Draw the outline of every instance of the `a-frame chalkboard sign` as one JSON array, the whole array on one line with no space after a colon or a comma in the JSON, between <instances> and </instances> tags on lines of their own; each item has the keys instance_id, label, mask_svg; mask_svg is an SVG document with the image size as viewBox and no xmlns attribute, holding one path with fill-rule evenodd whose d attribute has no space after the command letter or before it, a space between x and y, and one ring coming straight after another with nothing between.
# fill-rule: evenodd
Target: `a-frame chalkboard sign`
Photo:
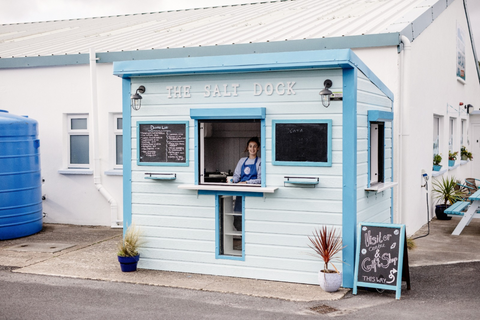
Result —
<instances>
[{"instance_id":1,"label":"a-frame chalkboard sign","mask_svg":"<svg viewBox=\"0 0 480 320\"><path fill-rule=\"evenodd\" d=\"M407 282L407 289L410 290L410 283L405 225L376 223L360 223L358 227L354 283L353 294L357 294L357 287L365 287L390 290L396 291L396 299L400 299L402 279Z\"/></svg>"}]
</instances>

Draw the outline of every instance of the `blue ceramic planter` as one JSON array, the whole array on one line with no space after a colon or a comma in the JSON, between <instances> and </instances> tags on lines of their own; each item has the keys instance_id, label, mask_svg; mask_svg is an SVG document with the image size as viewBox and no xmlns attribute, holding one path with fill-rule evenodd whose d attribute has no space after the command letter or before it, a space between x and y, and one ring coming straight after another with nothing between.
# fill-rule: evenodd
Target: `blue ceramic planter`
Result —
<instances>
[{"instance_id":1,"label":"blue ceramic planter","mask_svg":"<svg viewBox=\"0 0 480 320\"><path fill-rule=\"evenodd\" d=\"M433 171L440 171L442 167L441 165L433 165Z\"/></svg>"},{"instance_id":2,"label":"blue ceramic planter","mask_svg":"<svg viewBox=\"0 0 480 320\"><path fill-rule=\"evenodd\" d=\"M122 272L129 272L136 271L137 269L137 264L139 260L140 255L138 255L134 257L123 257L117 256L121 267Z\"/></svg>"},{"instance_id":3,"label":"blue ceramic planter","mask_svg":"<svg viewBox=\"0 0 480 320\"><path fill-rule=\"evenodd\" d=\"M455 166L455 160L449 160L449 167L451 167Z\"/></svg>"}]
</instances>

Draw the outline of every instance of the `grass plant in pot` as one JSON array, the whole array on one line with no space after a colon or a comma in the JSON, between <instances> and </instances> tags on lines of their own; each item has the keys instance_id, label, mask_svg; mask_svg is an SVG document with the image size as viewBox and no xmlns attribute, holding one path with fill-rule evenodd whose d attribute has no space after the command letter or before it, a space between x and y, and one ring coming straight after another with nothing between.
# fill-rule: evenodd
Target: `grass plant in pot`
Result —
<instances>
[{"instance_id":1,"label":"grass plant in pot","mask_svg":"<svg viewBox=\"0 0 480 320\"><path fill-rule=\"evenodd\" d=\"M442 156L439 154L435 154L433 158L433 171L440 171L442 166L440 164L442 160Z\"/></svg>"},{"instance_id":2,"label":"grass plant in pot","mask_svg":"<svg viewBox=\"0 0 480 320\"><path fill-rule=\"evenodd\" d=\"M462 193L458 190L456 190L457 183L455 177L446 178L442 177L442 180L433 180L433 187L432 191L435 199L440 203L435 206L435 213L438 220L450 220L451 218L444 213L445 209L460 199Z\"/></svg>"},{"instance_id":3,"label":"grass plant in pot","mask_svg":"<svg viewBox=\"0 0 480 320\"><path fill-rule=\"evenodd\" d=\"M320 228L313 231L313 237L308 237L311 243L310 247L319 255L324 262L323 269L318 272L319 285L327 292L334 292L338 290L342 283L342 275L334 265L332 262L335 258L335 255L341 251L345 247L342 247L342 241L340 235L337 235L337 229L332 228L328 229L325 225ZM329 265L330 263L334 270L329 269Z\"/></svg>"},{"instance_id":4,"label":"grass plant in pot","mask_svg":"<svg viewBox=\"0 0 480 320\"><path fill-rule=\"evenodd\" d=\"M131 272L137 270L137 264L139 260L140 256L138 249L142 242L141 235L141 231L132 223L127 229L122 240L118 244L118 250L117 254L120 265L123 272Z\"/></svg>"}]
</instances>

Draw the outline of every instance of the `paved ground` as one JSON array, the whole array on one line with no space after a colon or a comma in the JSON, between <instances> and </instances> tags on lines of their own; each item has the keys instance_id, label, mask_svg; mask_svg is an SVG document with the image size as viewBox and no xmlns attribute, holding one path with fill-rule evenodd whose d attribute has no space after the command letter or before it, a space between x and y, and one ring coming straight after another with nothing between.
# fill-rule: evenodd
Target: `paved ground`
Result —
<instances>
[{"instance_id":1,"label":"paved ground","mask_svg":"<svg viewBox=\"0 0 480 320\"><path fill-rule=\"evenodd\" d=\"M293 301L318 301L337 300L345 296L348 290L343 289L335 293L326 293L317 286L248 279L146 270L140 270L134 273L121 273L116 257L116 244L121 238L122 230L103 227L91 227L51 224L45 224L42 232L28 237L0 242L0 266L12 268L15 273L47 275L64 277L144 284L158 286L182 288L215 292L232 293L269 298L274 298ZM416 240L417 249L409 252L410 267L440 265L476 261L480 261L480 221L474 219L460 236L450 236L460 218L455 218L449 221L433 220L430 224L430 235ZM421 236L427 233L427 225L414 236Z\"/></svg>"}]
</instances>

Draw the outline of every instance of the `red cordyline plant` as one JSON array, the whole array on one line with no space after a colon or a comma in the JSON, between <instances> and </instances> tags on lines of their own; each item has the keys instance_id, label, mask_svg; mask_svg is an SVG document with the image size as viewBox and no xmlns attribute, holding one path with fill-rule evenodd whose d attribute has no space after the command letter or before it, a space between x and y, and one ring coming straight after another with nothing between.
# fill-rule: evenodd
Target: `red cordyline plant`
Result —
<instances>
[{"instance_id":1,"label":"red cordyline plant","mask_svg":"<svg viewBox=\"0 0 480 320\"><path fill-rule=\"evenodd\" d=\"M339 235L337 235L337 229L332 228L328 229L325 225L320 228L313 231L313 237L308 237L312 245L308 245L324 260L324 264L323 273L330 273L335 272L328 269L329 262L333 267L337 273L339 273L338 269L333 265L332 261L335 255L341 251L344 247L342 245L342 241Z\"/></svg>"}]
</instances>

